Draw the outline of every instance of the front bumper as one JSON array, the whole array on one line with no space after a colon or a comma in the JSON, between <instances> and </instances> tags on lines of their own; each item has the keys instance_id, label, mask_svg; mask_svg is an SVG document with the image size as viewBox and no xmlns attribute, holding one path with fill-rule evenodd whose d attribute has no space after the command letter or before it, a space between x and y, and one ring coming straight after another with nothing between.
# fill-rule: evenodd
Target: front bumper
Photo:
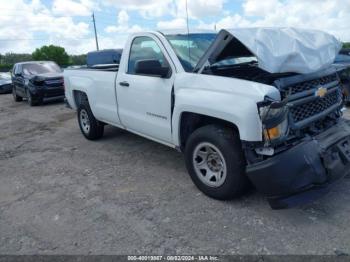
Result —
<instances>
[{"instance_id":1,"label":"front bumper","mask_svg":"<svg viewBox=\"0 0 350 262\"><path fill-rule=\"evenodd\" d=\"M53 87L55 88L49 87L45 87L47 86L41 87L37 87L32 85L29 88L30 91L33 99L39 101L51 101L60 99L64 99L65 95L65 92L63 86L61 87Z\"/></svg>"},{"instance_id":2,"label":"front bumper","mask_svg":"<svg viewBox=\"0 0 350 262\"><path fill-rule=\"evenodd\" d=\"M1 94L5 93L9 93L12 92L12 85L11 83L9 84L0 85L0 92Z\"/></svg>"},{"instance_id":3,"label":"front bumper","mask_svg":"<svg viewBox=\"0 0 350 262\"><path fill-rule=\"evenodd\" d=\"M329 186L337 180L347 175L350 171L350 125L344 121L341 122L316 137L311 137L294 147L264 161L248 166L246 171L249 178L259 191L266 196L272 208L275 209L287 208L316 199L329 191Z\"/></svg>"}]
</instances>

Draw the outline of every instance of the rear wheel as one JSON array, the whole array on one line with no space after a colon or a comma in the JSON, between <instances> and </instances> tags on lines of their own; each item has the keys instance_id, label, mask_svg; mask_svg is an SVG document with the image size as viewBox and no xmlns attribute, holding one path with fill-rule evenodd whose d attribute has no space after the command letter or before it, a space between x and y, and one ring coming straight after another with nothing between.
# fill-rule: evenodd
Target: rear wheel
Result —
<instances>
[{"instance_id":1,"label":"rear wheel","mask_svg":"<svg viewBox=\"0 0 350 262\"><path fill-rule=\"evenodd\" d=\"M248 187L249 183L248 179L245 173L245 160L238 135L231 129L214 125L210 125L198 129L191 135L186 145L185 154L187 169L195 185L205 194L213 198L221 200L226 200L238 197L244 193Z\"/></svg>"},{"instance_id":2,"label":"rear wheel","mask_svg":"<svg viewBox=\"0 0 350 262\"><path fill-rule=\"evenodd\" d=\"M12 91L13 97L15 102L20 102L24 99L23 98L17 95L16 89L13 85Z\"/></svg>"},{"instance_id":3,"label":"rear wheel","mask_svg":"<svg viewBox=\"0 0 350 262\"><path fill-rule=\"evenodd\" d=\"M90 140L96 140L102 137L104 132L104 124L99 121L95 118L87 101L83 101L79 106L78 111L78 121L81 131L86 138Z\"/></svg>"}]
</instances>

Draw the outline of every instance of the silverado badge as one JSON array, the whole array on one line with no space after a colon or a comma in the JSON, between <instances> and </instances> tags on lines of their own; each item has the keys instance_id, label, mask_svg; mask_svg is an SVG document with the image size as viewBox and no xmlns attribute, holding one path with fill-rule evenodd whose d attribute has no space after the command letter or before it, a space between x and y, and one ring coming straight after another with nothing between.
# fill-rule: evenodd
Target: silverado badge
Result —
<instances>
[{"instance_id":1,"label":"silverado badge","mask_svg":"<svg viewBox=\"0 0 350 262\"><path fill-rule=\"evenodd\" d=\"M321 87L320 88L319 87L315 93L315 96L321 98L325 97L325 95L326 95L328 91L327 88Z\"/></svg>"}]
</instances>

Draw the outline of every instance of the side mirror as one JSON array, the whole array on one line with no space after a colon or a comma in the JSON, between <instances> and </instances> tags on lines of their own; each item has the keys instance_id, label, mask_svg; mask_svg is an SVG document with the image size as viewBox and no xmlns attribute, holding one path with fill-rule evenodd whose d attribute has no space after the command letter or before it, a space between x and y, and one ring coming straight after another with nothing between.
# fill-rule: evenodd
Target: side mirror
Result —
<instances>
[{"instance_id":1,"label":"side mirror","mask_svg":"<svg viewBox=\"0 0 350 262\"><path fill-rule=\"evenodd\" d=\"M17 77L21 77L22 75L22 73L15 73L16 78Z\"/></svg>"},{"instance_id":2,"label":"side mirror","mask_svg":"<svg viewBox=\"0 0 350 262\"><path fill-rule=\"evenodd\" d=\"M169 66L165 67L162 67L162 66L158 60L148 59L146 60L140 60L136 61L135 66L135 73L137 74L165 78L169 77L171 70Z\"/></svg>"}]
</instances>

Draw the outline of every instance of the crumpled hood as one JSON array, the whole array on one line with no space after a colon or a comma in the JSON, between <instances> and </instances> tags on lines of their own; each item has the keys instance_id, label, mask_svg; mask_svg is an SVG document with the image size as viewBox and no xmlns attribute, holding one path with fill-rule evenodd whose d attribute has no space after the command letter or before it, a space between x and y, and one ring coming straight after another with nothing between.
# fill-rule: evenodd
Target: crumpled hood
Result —
<instances>
[{"instance_id":1,"label":"crumpled hood","mask_svg":"<svg viewBox=\"0 0 350 262\"><path fill-rule=\"evenodd\" d=\"M201 61L203 66L206 63L212 64L229 57L239 57L252 55L256 57L260 68L270 73L295 73L306 74L311 73L328 68L334 61L342 46L340 42L333 36L322 31L291 28L240 28L229 30L221 30L212 46Z\"/></svg>"},{"instance_id":2,"label":"crumpled hood","mask_svg":"<svg viewBox=\"0 0 350 262\"><path fill-rule=\"evenodd\" d=\"M63 77L63 73L43 73L41 74L34 75L31 77L39 77L43 79L50 79L61 78Z\"/></svg>"}]
</instances>

